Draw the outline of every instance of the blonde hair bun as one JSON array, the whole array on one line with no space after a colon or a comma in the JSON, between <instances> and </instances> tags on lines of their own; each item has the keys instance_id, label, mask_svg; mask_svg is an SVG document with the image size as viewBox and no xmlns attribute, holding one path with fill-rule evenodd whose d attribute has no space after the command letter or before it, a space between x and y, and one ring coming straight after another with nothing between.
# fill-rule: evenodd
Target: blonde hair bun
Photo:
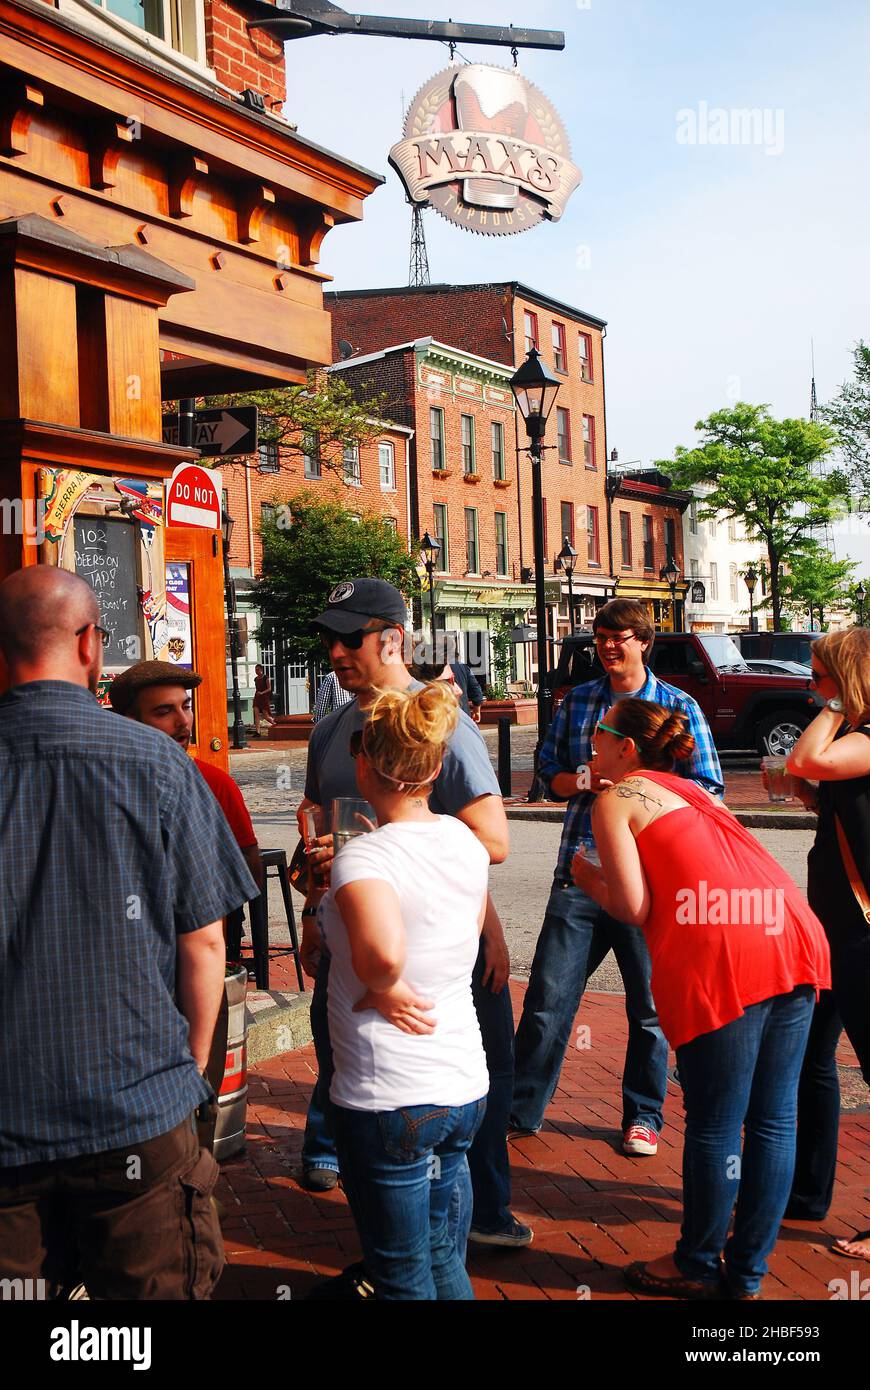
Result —
<instances>
[{"instance_id":1,"label":"blonde hair bun","mask_svg":"<svg viewBox=\"0 0 870 1390\"><path fill-rule=\"evenodd\" d=\"M391 783L403 783L411 790L430 781L443 758L447 743L455 730L459 719L459 707L454 692L444 683L430 682L418 690L384 690L377 695L364 730L363 750L373 769Z\"/></svg>"}]
</instances>

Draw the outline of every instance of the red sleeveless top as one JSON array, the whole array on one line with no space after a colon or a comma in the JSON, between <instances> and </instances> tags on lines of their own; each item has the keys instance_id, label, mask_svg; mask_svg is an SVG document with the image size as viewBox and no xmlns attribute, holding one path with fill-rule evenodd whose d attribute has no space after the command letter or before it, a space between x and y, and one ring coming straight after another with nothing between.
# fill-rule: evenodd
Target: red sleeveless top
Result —
<instances>
[{"instance_id":1,"label":"red sleeveless top","mask_svg":"<svg viewBox=\"0 0 870 1390\"><path fill-rule=\"evenodd\" d=\"M652 991L664 1035L675 1049L738 1018L748 1006L808 984L817 990L830 987L830 956L824 929L795 883L749 831L693 782L674 775L644 770L638 774L670 790L689 804L663 814L637 834L636 843L653 904L643 928L652 960Z\"/></svg>"}]
</instances>

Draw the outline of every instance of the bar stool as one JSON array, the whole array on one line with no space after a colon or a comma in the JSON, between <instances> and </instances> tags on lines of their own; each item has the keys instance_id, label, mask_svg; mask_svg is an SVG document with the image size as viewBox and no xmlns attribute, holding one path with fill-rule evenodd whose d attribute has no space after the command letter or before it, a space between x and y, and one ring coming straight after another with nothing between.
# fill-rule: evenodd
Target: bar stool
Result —
<instances>
[{"instance_id":1,"label":"bar stool","mask_svg":"<svg viewBox=\"0 0 870 1390\"><path fill-rule=\"evenodd\" d=\"M250 900L249 904L252 950L255 978L258 989L268 990L269 986L269 966L270 954L280 955L289 954L294 957L300 993L306 991L300 960L300 949L289 881L287 854L282 848L261 850L264 878L263 890L257 898ZM275 871L271 877L277 877L280 885L291 942L290 947L276 946L270 948L268 936L268 890L271 870ZM231 959L240 959L241 924L239 912L238 927L228 925L228 948Z\"/></svg>"}]
</instances>

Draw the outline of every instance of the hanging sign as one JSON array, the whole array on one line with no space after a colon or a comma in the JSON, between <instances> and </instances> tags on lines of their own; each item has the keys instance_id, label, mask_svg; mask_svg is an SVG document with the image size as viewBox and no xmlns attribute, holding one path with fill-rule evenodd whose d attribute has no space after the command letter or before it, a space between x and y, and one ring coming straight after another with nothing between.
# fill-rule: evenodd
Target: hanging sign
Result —
<instances>
[{"instance_id":1,"label":"hanging sign","mask_svg":"<svg viewBox=\"0 0 870 1390\"><path fill-rule=\"evenodd\" d=\"M501 235L523 232L546 219L558 221L583 175L572 162L568 137L560 117L545 95L517 71L477 63L443 70L424 86L412 103L405 124L404 139L392 148L389 159L401 178L413 204L432 204L444 217L462 227L484 234Z\"/></svg>"}]
</instances>

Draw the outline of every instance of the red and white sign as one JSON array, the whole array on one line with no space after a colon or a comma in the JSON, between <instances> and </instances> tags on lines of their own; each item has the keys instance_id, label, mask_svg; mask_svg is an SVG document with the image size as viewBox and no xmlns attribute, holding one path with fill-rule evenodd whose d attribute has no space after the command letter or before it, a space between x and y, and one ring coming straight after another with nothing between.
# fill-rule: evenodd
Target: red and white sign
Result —
<instances>
[{"instance_id":1,"label":"red and white sign","mask_svg":"<svg viewBox=\"0 0 870 1390\"><path fill-rule=\"evenodd\" d=\"M195 465L183 464L178 466L167 486L167 526L174 526L219 529L221 524L222 473Z\"/></svg>"}]
</instances>

